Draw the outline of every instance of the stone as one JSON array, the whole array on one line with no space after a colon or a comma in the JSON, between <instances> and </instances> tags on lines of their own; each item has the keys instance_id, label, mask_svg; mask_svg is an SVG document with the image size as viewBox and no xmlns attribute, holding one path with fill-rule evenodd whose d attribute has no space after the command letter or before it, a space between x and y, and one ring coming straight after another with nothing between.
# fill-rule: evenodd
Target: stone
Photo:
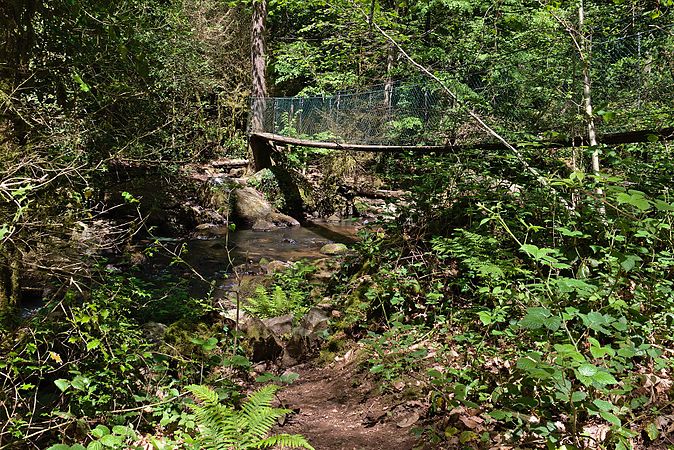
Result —
<instances>
[{"instance_id":1,"label":"stone","mask_svg":"<svg viewBox=\"0 0 674 450\"><path fill-rule=\"evenodd\" d=\"M247 338L247 342L249 346L252 362L273 361L282 356L284 351L282 343L276 334L267 327L264 322L256 318L252 317L247 320L242 328Z\"/></svg>"},{"instance_id":2,"label":"stone","mask_svg":"<svg viewBox=\"0 0 674 450\"><path fill-rule=\"evenodd\" d=\"M288 335L292 332L294 316L293 314L289 314L281 316L267 319L263 319L262 321L268 329L278 336Z\"/></svg>"},{"instance_id":3,"label":"stone","mask_svg":"<svg viewBox=\"0 0 674 450\"><path fill-rule=\"evenodd\" d=\"M265 268L268 275L269 274L273 274L277 272L280 272L288 268L291 264L287 262L278 260L274 260L266 264Z\"/></svg>"},{"instance_id":4,"label":"stone","mask_svg":"<svg viewBox=\"0 0 674 450\"><path fill-rule=\"evenodd\" d=\"M156 322L146 322L142 327L145 332L145 337L150 341L156 343L162 341L168 327L164 324Z\"/></svg>"},{"instance_id":5,"label":"stone","mask_svg":"<svg viewBox=\"0 0 674 450\"><path fill-rule=\"evenodd\" d=\"M247 225L252 225L254 231L269 231L275 228L282 228L299 226L301 224L297 220L290 216L281 213L275 210L271 204L267 201L261 193L251 187L244 187L234 191L234 209L235 215L241 219Z\"/></svg>"},{"instance_id":6,"label":"stone","mask_svg":"<svg viewBox=\"0 0 674 450\"><path fill-rule=\"evenodd\" d=\"M288 215L277 212L271 212L266 218L271 221L276 225L280 227L291 227L300 226L300 222Z\"/></svg>"},{"instance_id":7,"label":"stone","mask_svg":"<svg viewBox=\"0 0 674 450\"><path fill-rule=\"evenodd\" d=\"M347 252L349 250L345 244L337 243L330 243L332 244L327 244L320 248L320 253L331 256L341 255Z\"/></svg>"},{"instance_id":8,"label":"stone","mask_svg":"<svg viewBox=\"0 0 674 450\"><path fill-rule=\"evenodd\" d=\"M234 307L220 313L221 316L234 322L236 322L237 316L237 311L236 307ZM245 324L248 320L250 318L243 309L239 309L238 313L239 323L239 328L245 328Z\"/></svg>"},{"instance_id":9,"label":"stone","mask_svg":"<svg viewBox=\"0 0 674 450\"><path fill-rule=\"evenodd\" d=\"M266 200L262 194L253 188L249 187L234 190L235 214L248 224L252 224L259 220L268 218L266 217L273 212L273 208L270 203Z\"/></svg>"},{"instance_id":10,"label":"stone","mask_svg":"<svg viewBox=\"0 0 674 450\"><path fill-rule=\"evenodd\" d=\"M294 327L286 345L283 357L283 363L288 366L301 360L320 347L321 333L329 327L329 319L324 310L313 306L300 321L298 326Z\"/></svg>"},{"instance_id":11,"label":"stone","mask_svg":"<svg viewBox=\"0 0 674 450\"><path fill-rule=\"evenodd\" d=\"M310 336L315 335L327 329L329 325L329 319L326 313L322 308L316 307L312 307L302 318L300 322L301 333L305 336Z\"/></svg>"},{"instance_id":12,"label":"stone","mask_svg":"<svg viewBox=\"0 0 674 450\"><path fill-rule=\"evenodd\" d=\"M268 221L263 219L259 219L252 225L252 229L253 231L262 232L266 232L271 231L277 228L274 224Z\"/></svg>"}]
</instances>

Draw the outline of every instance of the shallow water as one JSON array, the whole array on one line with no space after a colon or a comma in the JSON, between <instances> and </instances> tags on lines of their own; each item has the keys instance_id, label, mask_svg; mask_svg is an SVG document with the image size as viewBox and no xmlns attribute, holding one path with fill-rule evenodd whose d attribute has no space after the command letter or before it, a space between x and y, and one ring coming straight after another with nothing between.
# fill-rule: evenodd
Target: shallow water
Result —
<instances>
[{"instance_id":1,"label":"shallow water","mask_svg":"<svg viewBox=\"0 0 674 450\"><path fill-rule=\"evenodd\" d=\"M163 245L177 253L184 243L186 251L180 255L194 270L207 280L220 279L224 282L215 289L229 291L227 279L232 267L246 263L259 263L263 258L268 261L277 260L294 262L304 259L314 259L326 257L320 253L320 248L327 243L338 242L349 244L357 241L356 235L362 225L349 221L343 221L338 223L314 222L302 227L294 227L265 232L257 232L250 230L237 230L230 233L228 240L226 227L210 229L196 237L185 240L170 238L157 238ZM164 276L188 278L192 295L201 296L208 292L209 284L201 282L184 264L172 265L170 256L158 254L136 275L149 281L156 281ZM36 314L44 305L43 298L25 298L20 304L20 314L24 319Z\"/></svg>"},{"instance_id":2,"label":"shallow water","mask_svg":"<svg viewBox=\"0 0 674 450\"><path fill-rule=\"evenodd\" d=\"M204 276L208 277L231 268L230 259L234 266L248 262L257 263L263 258L267 260L295 261L325 257L320 252L320 248L327 243L338 242L349 244L356 241L356 235L360 227L352 222L344 221L339 223L316 222L303 227L295 227L275 230L267 232L258 232L250 230L238 230L230 233L228 243L223 230L211 229L208 235L187 241L188 253L184 259Z\"/></svg>"}]
</instances>

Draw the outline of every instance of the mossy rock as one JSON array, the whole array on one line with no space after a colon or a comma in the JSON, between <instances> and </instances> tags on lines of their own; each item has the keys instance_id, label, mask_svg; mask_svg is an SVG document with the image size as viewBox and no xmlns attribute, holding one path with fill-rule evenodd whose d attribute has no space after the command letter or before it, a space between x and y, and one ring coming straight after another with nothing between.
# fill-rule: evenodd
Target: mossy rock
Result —
<instances>
[{"instance_id":1,"label":"mossy rock","mask_svg":"<svg viewBox=\"0 0 674 450\"><path fill-rule=\"evenodd\" d=\"M341 255L347 253L348 248L345 244L339 243L331 243L323 246L320 250L321 253L330 256L334 256Z\"/></svg>"}]
</instances>

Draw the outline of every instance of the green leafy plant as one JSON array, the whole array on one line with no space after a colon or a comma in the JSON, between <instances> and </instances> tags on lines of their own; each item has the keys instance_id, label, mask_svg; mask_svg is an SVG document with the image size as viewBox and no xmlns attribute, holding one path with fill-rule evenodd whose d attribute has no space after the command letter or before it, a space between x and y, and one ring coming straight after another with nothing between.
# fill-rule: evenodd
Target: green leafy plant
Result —
<instances>
[{"instance_id":1,"label":"green leafy plant","mask_svg":"<svg viewBox=\"0 0 674 450\"><path fill-rule=\"evenodd\" d=\"M300 305L296 298L289 298L285 291L279 286L273 286L271 292L263 286L257 286L253 297L248 298L246 302L243 306L245 310L254 315L261 318L268 318L280 316L296 310Z\"/></svg>"},{"instance_id":2,"label":"green leafy plant","mask_svg":"<svg viewBox=\"0 0 674 450\"><path fill-rule=\"evenodd\" d=\"M199 385L192 385L188 388L197 399L197 403L191 407L194 411L200 433L197 439L202 448L224 450L239 450L255 448L270 448L276 446L295 448L303 448L313 450L313 448L303 436L299 435L280 434L267 436L279 419L292 411L281 408L273 408L271 404L278 389L276 385L268 385L252 393L243 403L240 409L236 409L226 406L220 402L217 393L208 387Z\"/></svg>"},{"instance_id":3,"label":"green leafy plant","mask_svg":"<svg viewBox=\"0 0 674 450\"><path fill-rule=\"evenodd\" d=\"M313 285L307 281L308 277L316 271L316 267L308 263L298 261L289 268L274 275L275 283L269 288L262 286L257 286L253 296L247 299L243 307L246 311L260 318L270 318L292 313L299 317L305 313L309 306L309 294Z\"/></svg>"}]
</instances>

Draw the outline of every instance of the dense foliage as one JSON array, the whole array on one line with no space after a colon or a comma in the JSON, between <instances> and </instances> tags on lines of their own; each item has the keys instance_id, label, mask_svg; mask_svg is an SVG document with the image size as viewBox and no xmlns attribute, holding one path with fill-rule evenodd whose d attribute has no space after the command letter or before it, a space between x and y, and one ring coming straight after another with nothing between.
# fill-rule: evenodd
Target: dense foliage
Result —
<instances>
[{"instance_id":1,"label":"dense foliage","mask_svg":"<svg viewBox=\"0 0 674 450\"><path fill-rule=\"evenodd\" d=\"M671 234L674 206L668 184L642 186L638 176L620 170L626 159L634 163L643 146L625 146L616 153L610 176L588 177L578 171L550 181L569 199L574 192L579 201L572 207L545 189L534 187L501 161L483 154L479 158L439 162L433 159L416 166L419 173L410 179L419 201L402 215L406 220L386 226L385 233L371 234L362 244L362 260L354 269L358 273L346 285L351 313L345 326L362 326L370 332L372 370L389 384L406 378L411 368L428 370L425 379L435 398L432 407L439 416L459 407L473 409L469 416L482 415L490 420L483 426L465 427L456 416L443 424L435 438L465 443L517 441L528 445L575 446L613 445L625 449L638 440L656 441L663 431L657 416L669 414L672 361L670 355L674 242ZM652 154L669 154L667 145L646 145ZM656 170L666 179L672 164L664 161ZM596 186L601 185L607 195L597 199ZM599 434L602 421L609 426Z\"/></svg>"},{"instance_id":2,"label":"dense foliage","mask_svg":"<svg viewBox=\"0 0 674 450\"><path fill-rule=\"evenodd\" d=\"M626 448L665 445L674 420L672 406L674 255L671 137L647 133L647 142L542 149L538 139L583 135L593 122L601 132L668 129L674 125L674 3L670 0L559 1L483 0L368 1L269 1L267 70L273 95L321 95L376 85L383 90L396 81L420 82L422 76L400 50L428 69L498 131L520 143L519 154L466 148L459 153L360 157L297 148L275 159L277 165L249 182L267 193L280 194L290 183L316 195L314 210L333 213L343 180L356 174L408 193L390 220L378 222L363 235L354 255L328 284L323 268L300 262L244 295L236 291L236 318L243 310L261 319L294 312L296 320L318 302L333 302L331 351L342 350L344 336L360 340L365 350L360 367L378 380L383 391L422 400L426 413L417 430L422 444L438 447ZM167 0L80 1L7 0L0 5L0 421L0 448L100 449L105 448L255 448L288 445L312 448L302 436L268 435L285 408L272 408L275 386L249 389L251 368L237 323L211 295L220 279L211 280L209 295L192 295L188 269L181 280L137 274L129 260L152 256L138 249L132 224L109 226L108 208L124 201L132 212L139 200L127 192L114 199L103 188L112 169L133 165L173 172L190 162L245 154L244 132L250 80L249 37L252 10L263 1ZM423 129L416 117L402 117L392 125L392 132L423 143ZM14 309L31 293L48 301L40 312L26 320ZM307 165L320 166L325 177L318 188L302 177ZM473 122L459 122L458 133L482 136L485 131ZM128 252L120 266L100 264L103 252L116 256L123 250ZM180 245L168 265L184 265ZM600 171L590 170L592 154L601 158ZM289 208L291 202L276 197L276 205ZM293 172L282 181L279 167ZM457 101L441 103L458 111ZM586 112L592 95L595 113Z\"/></svg>"}]
</instances>

